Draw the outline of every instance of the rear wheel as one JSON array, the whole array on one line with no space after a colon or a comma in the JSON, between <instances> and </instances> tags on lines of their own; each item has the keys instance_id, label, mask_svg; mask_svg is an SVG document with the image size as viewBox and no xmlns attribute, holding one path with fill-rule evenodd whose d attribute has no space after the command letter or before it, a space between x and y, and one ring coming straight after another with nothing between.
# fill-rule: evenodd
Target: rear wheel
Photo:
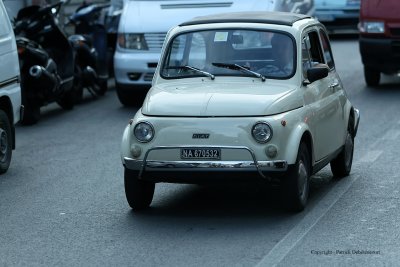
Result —
<instances>
[{"instance_id":1,"label":"rear wheel","mask_svg":"<svg viewBox=\"0 0 400 267\"><path fill-rule=\"evenodd\" d=\"M11 161L12 153L12 133L10 121L6 113L2 110L0 110L0 174L1 174L5 173L8 169Z\"/></svg>"},{"instance_id":2,"label":"rear wheel","mask_svg":"<svg viewBox=\"0 0 400 267\"><path fill-rule=\"evenodd\" d=\"M347 132L345 143L343 149L339 155L333 160L332 160L330 164L333 175L338 178L341 178L349 175L351 170L353 158L354 146L354 139L349 130Z\"/></svg>"},{"instance_id":3,"label":"rear wheel","mask_svg":"<svg viewBox=\"0 0 400 267\"><path fill-rule=\"evenodd\" d=\"M299 212L303 210L306 206L308 198L309 193L310 175L310 155L306 145L303 141L299 147L298 153L295 165L293 169L289 171L289 175L288 176L283 184L284 196L284 201L288 209L292 211Z\"/></svg>"},{"instance_id":4,"label":"rear wheel","mask_svg":"<svg viewBox=\"0 0 400 267\"><path fill-rule=\"evenodd\" d=\"M133 171L125 168L124 178L125 192L127 201L130 207L134 210L142 210L148 208L152 201L154 193L155 186L154 182L145 181L138 178L139 171Z\"/></svg>"},{"instance_id":5,"label":"rear wheel","mask_svg":"<svg viewBox=\"0 0 400 267\"><path fill-rule=\"evenodd\" d=\"M378 86L380 81L380 73L379 71L369 67L364 66L364 74L365 80L368 86Z\"/></svg>"}]
</instances>

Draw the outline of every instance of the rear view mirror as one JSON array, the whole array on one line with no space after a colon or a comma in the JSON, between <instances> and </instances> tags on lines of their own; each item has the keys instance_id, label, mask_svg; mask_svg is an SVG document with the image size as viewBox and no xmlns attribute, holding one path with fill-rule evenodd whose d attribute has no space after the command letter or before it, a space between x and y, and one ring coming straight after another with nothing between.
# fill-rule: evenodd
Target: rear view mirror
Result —
<instances>
[{"instance_id":1,"label":"rear view mirror","mask_svg":"<svg viewBox=\"0 0 400 267\"><path fill-rule=\"evenodd\" d=\"M320 65L313 67L307 70L307 75L309 83L319 80L328 76L329 70L328 66L324 64L320 64Z\"/></svg>"}]
</instances>

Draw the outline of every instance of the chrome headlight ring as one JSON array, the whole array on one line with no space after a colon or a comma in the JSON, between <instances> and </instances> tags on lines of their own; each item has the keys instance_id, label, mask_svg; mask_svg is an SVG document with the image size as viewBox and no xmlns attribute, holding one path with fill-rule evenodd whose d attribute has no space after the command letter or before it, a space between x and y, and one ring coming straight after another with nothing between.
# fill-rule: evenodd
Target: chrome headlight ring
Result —
<instances>
[{"instance_id":1,"label":"chrome headlight ring","mask_svg":"<svg viewBox=\"0 0 400 267\"><path fill-rule=\"evenodd\" d=\"M135 137L139 142L144 143L150 142L153 138L155 134L154 128L150 122L145 121L141 121L137 123L134 128L133 133Z\"/></svg>"},{"instance_id":2,"label":"chrome headlight ring","mask_svg":"<svg viewBox=\"0 0 400 267\"><path fill-rule=\"evenodd\" d=\"M273 131L272 128L269 123L262 121L254 124L251 131L253 138L259 143L266 143L270 141L273 135Z\"/></svg>"}]
</instances>

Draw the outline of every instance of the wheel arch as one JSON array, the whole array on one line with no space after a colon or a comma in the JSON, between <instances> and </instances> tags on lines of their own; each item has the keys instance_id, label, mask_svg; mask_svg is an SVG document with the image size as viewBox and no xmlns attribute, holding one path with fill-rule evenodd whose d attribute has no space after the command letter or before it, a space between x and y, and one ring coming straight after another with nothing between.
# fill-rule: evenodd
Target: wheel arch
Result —
<instances>
[{"instance_id":1,"label":"wheel arch","mask_svg":"<svg viewBox=\"0 0 400 267\"><path fill-rule=\"evenodd\" d=\"M6 114L9 120L10 125L12 133L12 149L15 149L15 131L14 120L13 109L12 104L10 98L6 96L2 96L1 98L0 96L0 109L4 111Z\"/></svg>"}]
</instances>

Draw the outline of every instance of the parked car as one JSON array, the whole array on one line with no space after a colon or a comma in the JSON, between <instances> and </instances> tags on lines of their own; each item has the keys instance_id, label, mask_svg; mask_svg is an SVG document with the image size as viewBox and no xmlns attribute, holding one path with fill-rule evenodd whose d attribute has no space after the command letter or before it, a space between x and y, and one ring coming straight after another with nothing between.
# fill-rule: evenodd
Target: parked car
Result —
<instances>
[{"instance_id":1,"label":"parked car","mask_svg":"<svg viewBox=\"0 0 400 267\"><path fill-rule=\"evenodd\" d=\"M381 73L388 74L397 74L400 70L400 18L399 14L400 6L400 2L396 0L387 0L383 1L375 0L369 0L367 1L362 1L361 6L359 29L360 33L359 43L361 56L364 67L364 74L367 85L371 86L375 86L379 85Z\"/></svg>"},{"instance_id":2,"label":"parked car","mask_svg":"<svg viewBox=\"0 0 400 267\"><path fill-rule=\"evenodd\" d=\"M321 23L309 16L282 12L244 12L220 14L200 17L183 23L169 31L165 41L162 55L155 73L153 84L142 105L124 130L121 147L121 157L125 172L124 176L126 197L131 209L138 210L148 207L153 197L156 182L199 183L214 182L233 183L235 177L251 184L261 180L282 184L284 202L293 210L300 211L306 206L309 190L310 176L329 164L335 177L349 176L352 164L354 142L359 122L359 112L350 102L336 70L326 29Z\"/></svg>"},{"instance_id":3,"label":"parked car","mask_svg":"<svg viewBox=\"0 0 400 267\"><path fill-rule=\"evenodd\" d=\"M19 67L17 48L12 26L11 25L2 0L0 0L0 84L0 174L5 173L8 169L11 162L12 154L12 150L15 149L15 124L19 122L23 112L23 108L21 104L20 72Z\"/></svg>"},{"instance_id":4,"label":"parked car","mask_svg":"<svg viewBox=\"0 0 400 267\"><path fill-rule=\"evenodd\" d=\"M361 0L315 0L315 11L314 16L322 23L323 23L330 32L351 33L358 33L357 27L358 21L359 20L360 4Z\"/></svg>"},{"instance_id":5,"label":"parked car","mask_svg":"<svg viewBox=\"0 0 400 267\"><path fill-rule=\"evenodd\" d=\"M313 11L313 0L278 0L270 1L248 0L219 1L213 0L187 0L183 1L171 0L142 0L140 1L125 1L123 12L120 19L116 51L114 57L114 72L116 84L116 89L119 100L124 105L134 105L142 102L144 93L149 89L160 55L162 45L168 30L172 27L182 22L190 19L196 16L231 11L287 11L299 13L307 13L311 14Z\"/></svg>"}]
</instances>

